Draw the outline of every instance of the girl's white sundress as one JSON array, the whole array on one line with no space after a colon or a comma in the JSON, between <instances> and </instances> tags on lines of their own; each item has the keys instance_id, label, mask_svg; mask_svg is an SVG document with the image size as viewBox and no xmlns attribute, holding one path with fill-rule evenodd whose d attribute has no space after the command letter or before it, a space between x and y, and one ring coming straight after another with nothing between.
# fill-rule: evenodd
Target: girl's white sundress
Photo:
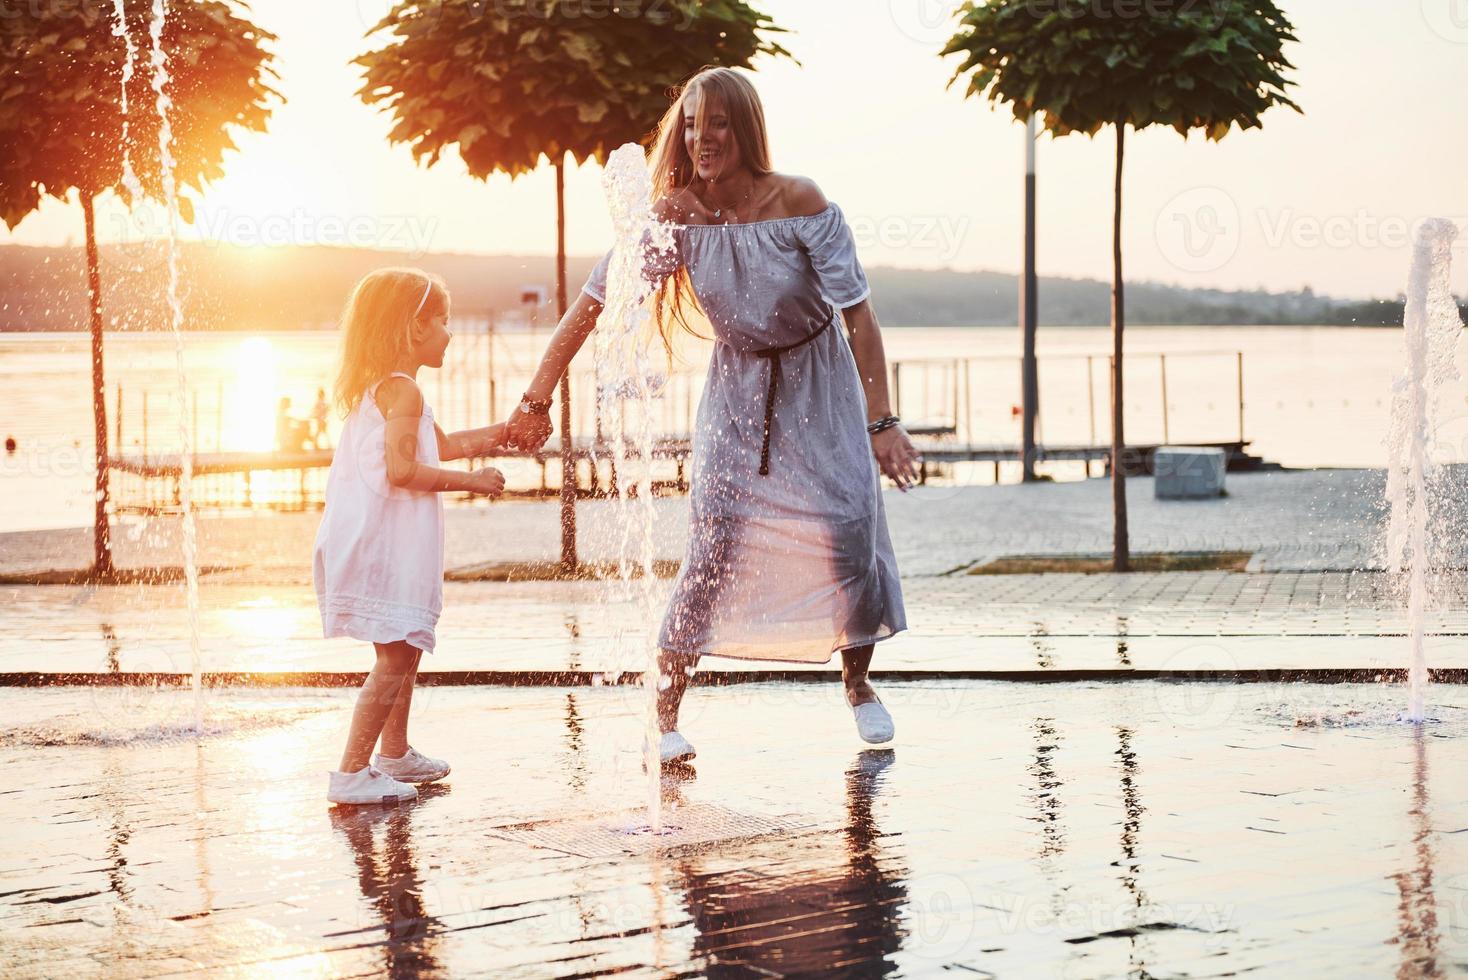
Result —
<instances>
[{"instance_id":1,"label":"girl's white sundress","mask_svg":"<svg viewBox=\"0 0 1468 980\"><path fill-rule=\"evenodd\" d=\"M374 384L347 418L340 436L328 477L325 512L316 537L312 568L325 637L346 636L373 643L407 642L418 649L430 653L435 647L435 628L442 609L444 538L444 519L440 494L393 487L387 480L385 452L386 422L374 400L378 384ZM431 466L441 465L432 410L425 402L418 428L417 462Z\"/></svg>"},{"instance_id":2,"label":"girl's white sundress","mask_svg":"<svg viewBox=\"0 0 1468 980\"><path fill-rule=\"evenodd\" d=\"M686 553L660 633L661 648L680 653L816 663L827 662L834 651L882 641L906 628L904 602L881 497L878 471L867 432L865 395L839 310L860 303L870 292L850 228L837 204L817 214L735 224L673 225L674 254L646 250L643 274L656 283L683 265L717 340L698 412L693 444L689 535ZM593 270L582 289L600 302L604 300L610 251Z\"/></svg>"}]
</instances>

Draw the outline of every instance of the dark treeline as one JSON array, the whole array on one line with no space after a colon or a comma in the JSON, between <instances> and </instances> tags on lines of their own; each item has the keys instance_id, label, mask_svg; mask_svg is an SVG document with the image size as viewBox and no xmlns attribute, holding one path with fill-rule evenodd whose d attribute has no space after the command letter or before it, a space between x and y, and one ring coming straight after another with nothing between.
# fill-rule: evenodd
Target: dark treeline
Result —
<instances>
[{"instance_id":1,"label":"dark treeline","mask_svg":"<svg viewBox=\"0 0 1468 980\"><path fill-rule=\"evenodd\" d=\"M553 281L553 259L543 256L484 256L433 253L411 258L400 252L312 246L264 249L192 244L184 246L180 259L187 329L284 330L333 325L350 288L364 272L386 265L415 265L445 277L459 312L478 313L517 308L525 286L547 288ZM1400 326L1402 300L1342 301L1304 291L1289 293L1195 289L1139 282L1128 284L1127 312L1130 323L1184 325L1329 325ZM1016 276L999 273L901 269L875 266L868 269L879 315L892 326L1014 326L1017 316ZM0 330L81 330L86 328L85 272L81 249L0 246ZM112 329L158 329L168 326L162 296L167 266L157 246L109 246L102 249L105 321ZM1048 325L1100 326L1109 322L1109 285L1095 280L1047 278L1041 282L1040 321ZM596 257L568 259L569 289L573 297Z\"/></svg>"}]
</instances>

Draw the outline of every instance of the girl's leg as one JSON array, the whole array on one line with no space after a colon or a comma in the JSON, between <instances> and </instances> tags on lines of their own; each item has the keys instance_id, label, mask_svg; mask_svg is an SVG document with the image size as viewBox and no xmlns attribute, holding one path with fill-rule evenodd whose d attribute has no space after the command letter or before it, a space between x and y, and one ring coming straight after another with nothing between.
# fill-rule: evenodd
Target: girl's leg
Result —
<instances>
[{"instance_id":1,"label":"girl's leg","mask_svg":"<svg viewBox=\"0 0 1468 980\"><path fill-rule=\"evenodd\" d=\"M415 656L411 668L404 677L395 701L383 727L380 739L380 751L382 756L393 759L401 758L408 750L407 730L417 671L421 660L421 651L414 649Z\"/></svg>"},{"instance_id":2,"label":"girl's leg","mask_svg":"<svg viewBox=\"0 0 1468 980\"><path fill-rule=\"evenodd\" d=\"M668 687L659 691L657 706L659 729L665 733L676 729L679 709L698 659L697 655L680 654L662 650L659 659L660 674L668 678Z\"/></svg>"},{"instance_id":3,"label":"girl's leg","mask_svg":"<svg viewBox=\"0 0 1468 980\"><path fill-rule=\"evenodd\" d=\"M842 662L843 678L848 702L852 707L877 700L877 696L868 679L868 670L873 657L875 644L868 644L863 646L851 648L842 651Z\"/></svg>"},{"instance_id":4,"label":"girl's leg","mask_svg":"<svg viewBox=\"0 0 1468 980\"><path fill-rule=\"evenodd\" d=\"M339 771L346 773L356 772L368 765L372 750L394 705L405 677L414 669L419 651L403 642L389 644L374 644L377 656L376 663L359 693Z\"/></svg>"}]
</instances>

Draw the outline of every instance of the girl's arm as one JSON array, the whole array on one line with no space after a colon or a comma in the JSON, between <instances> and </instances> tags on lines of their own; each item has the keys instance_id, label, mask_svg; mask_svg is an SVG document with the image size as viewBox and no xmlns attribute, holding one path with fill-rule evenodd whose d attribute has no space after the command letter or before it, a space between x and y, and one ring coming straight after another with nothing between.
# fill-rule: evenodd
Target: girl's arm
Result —
<instances>
[{"instance_id":1,"label":"girl's arm","mask_svg":"<svg viewBox=\"0 0 1468 980\"><path fill-rule=\"evenodd\" d=\"M487 427L469 430L463 430L448 434L435 424L440 459L445 461L457 459L483 457L506 446L505 423L497 423Z\"/></svg>"},{"instance_id":2,"label":"girl's arm","mask_svg":"<svg viewBox=\"0 0 1468 980\"><path fill-rule=\"evenodd\" d=\"M561 377L596 325L603 304L582 290L563 316L549 342L525 395L533 401L549 401ZM516 408L506 424L505 435L508 441L524 449L538 449L549 437L552 427L549 414L526 414Z\"/></svg>"},{"instance_id":3,"label":"girl's arm","mask_svg":"<svg viewBox=\"0 0 1468 980\"><path fill-rule=\"evenodd\" d=\"M465 491L497 497L503 490L505 477L498 470L490 468L467 472L425 465L417 460L418 440L417 433L423 410L423 400L417 386L405 379L391 378L379 385L376 395L377 404L386 420L385 449L387 479L392 486L424 492L444 492Z\"/></svg>"},{"instance_id":4,"label":"girl's arm","mask_svg":"<svg viewBox=\"0 0 1468 980\"><path fill-rule=\"evenodd\" d=\"M875 313L868 299L842 310L842 315L851 334L851 344L865 394L868 411L868 423L892 414L887 378L887 365L880 330ZM916 465L921 457L904 430L899 424L871 436L873 451L881 470L904 492L920 478Z\"/></svg>"}]
</instances>

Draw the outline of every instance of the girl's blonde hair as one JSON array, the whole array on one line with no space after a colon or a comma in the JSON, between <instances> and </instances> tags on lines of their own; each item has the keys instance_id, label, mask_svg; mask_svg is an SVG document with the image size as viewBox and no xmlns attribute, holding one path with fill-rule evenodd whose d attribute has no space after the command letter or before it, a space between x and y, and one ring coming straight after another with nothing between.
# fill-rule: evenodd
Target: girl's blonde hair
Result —
<instances>
[{"instance_id":1,"label":"girl's blonde hair","mask_svg":"<svg viewBox=\"0 0 1468 980\"><path fill-rule=\"evenodd\" d=\"M411 350L411 328L414 321L423 317L447 313L449 306L448 290L442 278L415 268L385 268L371 271L359 281L348 300L341 317L342 339L341 365L334 391L336 404L343 415L350 413L360 402L368 388L391 373Z\"/></svg>"},{"instance_id":2,"label":"girl's blonde hair","mask_svg":"<svg viewBox=\"0 0 1468 980\"><path fill-rule=\"evenodd\" d=\"M743 163L757 178L772 173L763 107L754 85L742 74L730 68L705 66L672 91L673 102L658 125L650 156L652 199L654 203L689 185L696 176L695 162L686 154L684 104L691 97L696 95L695 130L702 133L715 109L721 109L728 118ZM686 268L680 267L676 274L665 279L654 300L654 319L665 347L671 357L675 321L686 331L697 334L684 315L682 304L685 297L698 306Z\"/></svg>"}]
</instances>

